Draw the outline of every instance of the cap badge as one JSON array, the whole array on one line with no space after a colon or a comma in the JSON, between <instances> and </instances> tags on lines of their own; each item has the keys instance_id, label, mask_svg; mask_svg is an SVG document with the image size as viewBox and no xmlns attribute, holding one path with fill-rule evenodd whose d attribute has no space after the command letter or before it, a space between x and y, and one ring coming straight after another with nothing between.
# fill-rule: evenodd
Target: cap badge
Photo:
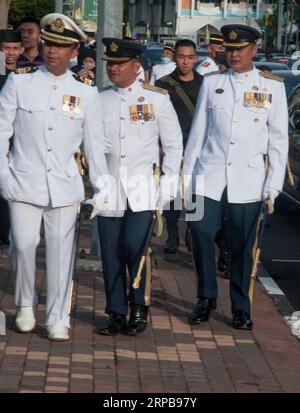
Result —
<instances>
[{"instance_id":1,"label":"cap badge","mask_svg":"<svg viewBox=\"0 0 300 413\"><path fill-rule=\"evenodd\" d=\"M116 52L118 51L119 47L115 42L112 42L109 47L111 51L115 53Z\"/></svg>"},{"instance_id":2,"label":"cap badge","mask_svg":"<svg viewBox=\"0 0 300 413\"><path fill-rule=\"evenodd\" d=\"M229 39L232 40L236 40L238 36L236 32L232 30L229 34Z\"/></svg>"},{"instance_id":3,"label":"cap badge","mask_svg":"<svg viewBox=\"0 0 300 413\"><path fill-rule=\"evenodd\" d=\"M51 23L50 27L53 32L62 33L64 32L65 26L63 20L60 18L54 19Z\"/></svg>"}]
</instances>

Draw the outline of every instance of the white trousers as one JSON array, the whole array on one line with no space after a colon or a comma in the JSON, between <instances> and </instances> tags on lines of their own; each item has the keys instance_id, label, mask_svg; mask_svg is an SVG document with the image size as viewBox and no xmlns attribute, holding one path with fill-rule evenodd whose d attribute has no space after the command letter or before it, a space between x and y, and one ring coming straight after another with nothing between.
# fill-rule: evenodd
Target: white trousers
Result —
<instances>
[{"instance_id":1,"label":"white trousers","mask_svg":"<svg viewBox=\"0 0 300 413\"><path fill-rule=\"evenodd\" d=\"M40 233L41 223L43 218L46 247L47 291L46 312L46 325L63 325L70 328L70 321L68 313L74 254L74 235L77 205L58 208L44 207L18 202L12 202L10 207L11 231L10 235L11 241L10 256L12 268L16 275L15 300L17 306L35 306L35 290L36 250L40 240Z\"/></svg>"}]
</instances>

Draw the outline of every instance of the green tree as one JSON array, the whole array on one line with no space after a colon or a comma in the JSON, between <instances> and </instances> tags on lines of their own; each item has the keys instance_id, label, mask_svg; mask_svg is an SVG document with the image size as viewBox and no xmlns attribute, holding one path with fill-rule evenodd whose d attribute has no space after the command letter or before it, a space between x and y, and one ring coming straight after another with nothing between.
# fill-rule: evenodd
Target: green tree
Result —
<instances>
[{"instance_id":1,"label":"green tree","mask_svg":"<svg viewBox=\"0 0 300 413\"><path fill-rule=\"evenodd\" d=\"M35 18L39 20L46 14L54 12L55 8L55 0L11 0L10 8L9 13L8 20L9 24L15 27L22 18L27 17L31 17Z\"/></svg>"}]
</instances>

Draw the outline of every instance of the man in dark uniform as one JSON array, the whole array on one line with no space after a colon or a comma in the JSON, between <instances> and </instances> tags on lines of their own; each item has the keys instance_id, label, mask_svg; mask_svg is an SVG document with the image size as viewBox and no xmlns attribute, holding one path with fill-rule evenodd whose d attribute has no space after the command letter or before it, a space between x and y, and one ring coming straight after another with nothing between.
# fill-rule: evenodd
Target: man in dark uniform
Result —
<instances>
[{"instance_id":1,"label":"man in dark uniform","mask_svg":"<svg viewBox=\"0 0 300 413\"><path fill-rule=\"evenodd\" d=\"M5 57L5 67L6 71L5 75L0 75L0 92L4 85L10 72L11 72L17 68L17 61L19 57L23 52L23 48L21 42L21 35L19 31L13 30L1 30L0 39L0 50L4 53ZM9 232L10 228L9 219L9 211L8 202L0 196L0 243L3 245L9 245Z\"/></svg>"},{"instance_id":2,"label":"man in dark uniform","mask_svg":"<svg viewBox=\"0 0 300 413\"><path fill-rule=\"evenodd\" d=\"M113 83L112 87L100 93L101 112L103 116L105 138L110 144L106 157L108 166L108 173L113 185L109 185L107 202L103 203L101 192L93 197L94 214L99 215L98 220L107 306L105 310L109 317L105 326L101 328L100 334L113 335L125 330L128 335L140 334L146 329L150 294L150 285L146 281L146 267L142 273L142 279L137 289L131 285L136 277L152 220L153 212L159 205L160 209L176 196L182 152L182 135L176 113L165 90L139 82L138 75L141 65L139 58L144 49L140 44L122 39L104 38L103 42L107 48L102 58L107 62L107 75ZM158 186L153 175L153 167L159 163L159 140L161 141L165 156L161 168L163 173ZM126 317L130 307L129 323L126 329ZM127 288L127 270L130 280L129 288ZM97 205L100 197L100 206Z\"/></svg>"},{"instance_id":3,"label":"man in dark uniform","mask_svg":"<svg viewBox=\"0 0 300 413\"><path fill-rule=\"evenodd\" d=\"M171 101L177 114L183 135L183 141L184 149L186 144L192 122L194 111L203 77L194 70L194 66L197 62L196 47L194 42L188 39L178 40L175 46L175 58L176 68L172 73L161 78L155 82L156 86L166 89L169 93ZM168 237L164 247L164 251L171 254L176 252L179 245L178 222L181 212L179 205L175 206L172 200L169 210L165 210L163 214L165 218L167 227ZM186 242L189 249L190 247L189 242L188 231L186 233Z\"/></svg>"},{"instance_id":4,"label":"man in dark uniform","mask_svg":"<svg viewBox=\"0 0 300 413\"><path fill-rule=\"evenodd\" d=\"M22 44L24 48L24 52L19 58L17 64L19 68L24 67L40 66L45 62L40 52L41 38L41 30L39 21L34 18L27 17L22 19L18 25L18 30L20 30L22 38Z\"/></svg>"},{"instance_id":5,"label":"man in dark uniform","mask_svg":"<svg viewBox=\"0 0 300 413\"><path fill-rule=\"evenodd\" d=\"M249 295L250 278L252 269L256 228L262 202L269 200L273 202L280 192L284 181L288 149L288 115L286 95L283 79L258 70L252 65L257 49L256 41L261 35L259 31L249 26L234 24L222 26L221 31L224 36L225 56L231 69L206 76L202 84L184 157L184 179L185 199L189 205L194 193L196 197L196 211L199 216L189 217L192 231L193 249L198 279L197 303L189 318L190 323L196 324L208 321L213 302L217 297L218 290L217 286L214 244L216 234L221 227L222 198L225 194L230 232L231 265L230 276L230 292L233 328L251 330L253 325L251 318L251 305ZM204 179L205 186L196 185L199 177ZM267 156L269 166L267 171L264 160ZM204 213L200 218L200 208Z\"/></svg>"}]
</instances>

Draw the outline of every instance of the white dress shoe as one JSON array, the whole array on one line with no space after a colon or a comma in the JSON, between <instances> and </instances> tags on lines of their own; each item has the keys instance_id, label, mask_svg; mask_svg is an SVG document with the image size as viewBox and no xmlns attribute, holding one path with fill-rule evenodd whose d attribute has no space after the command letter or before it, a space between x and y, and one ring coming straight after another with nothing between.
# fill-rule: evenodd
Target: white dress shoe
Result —
<instances>
[{"instance_id":1,"label":"white dress shoe","mask_svg":"<svg viewBox=\"0 0 300 413\"><path fill-rule=\"evenodd\" d=\"M68 329L66 326L60 325L53 325L47 327L48 335L49 340L54 341L64 341L69 340L69 336Z\"/></svg>"},{"instance_id":2,"label":"white dress shoe","mask_svg":"<svg viewBox=\"0 0 300 413\"><path fill-rule=\"evenodd\" d=\"M36 324L36 321L34 316L33 307L19 307L17 308L15 324L18 331L21 332L29 332L33 330Z\"/></svg>"}]
</instances>

